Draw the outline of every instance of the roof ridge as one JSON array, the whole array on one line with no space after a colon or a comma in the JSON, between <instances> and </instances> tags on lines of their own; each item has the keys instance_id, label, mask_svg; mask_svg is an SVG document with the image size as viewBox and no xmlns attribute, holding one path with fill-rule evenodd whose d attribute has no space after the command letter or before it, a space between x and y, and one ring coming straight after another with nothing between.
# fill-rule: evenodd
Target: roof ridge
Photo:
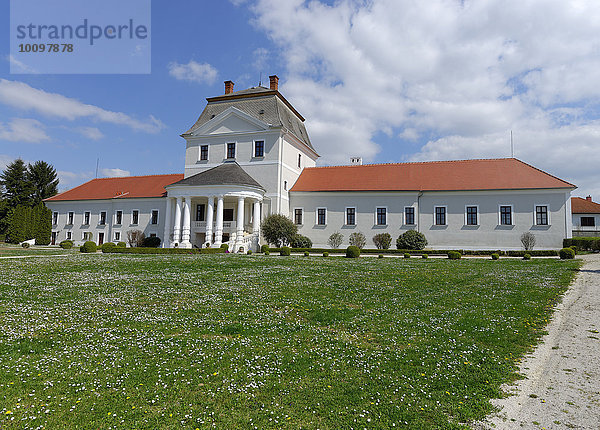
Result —
<instances>
[{"instance_id":1,"label":"roof ridge","mask_svg":"<svg viewBox=\"0 0 600 430\"><path fill-rule=\"evenodd\" d=\"M102 180L115 179L136 178L148 177L167 176L181 175L184 173L170 173L166 174L160 174L140 175L135 175L112 177L94 178L87 182L89 182L95 180Z\"/></svg>"},{"instance_id":2,"label":"roof ridge","mask_svg":"<svg viewBox=\"0 0 600 430\"><path fill-rule=\"evenodd\" d=\"M350 168L371 166L400 165L429 164L456 163L460 162L481 161L491 161L510 160L514 160L519 161L521 160L511 157L506 157L504 158L482 158L470 159L448 160L420 161L395 162L383 163L374 163L355 165L339 165L321 166L307 167L304 169L312 169L331 168L346 167ZM538 169L536 169L544 173L547 173Z\"/></svg>"}]
</instances>

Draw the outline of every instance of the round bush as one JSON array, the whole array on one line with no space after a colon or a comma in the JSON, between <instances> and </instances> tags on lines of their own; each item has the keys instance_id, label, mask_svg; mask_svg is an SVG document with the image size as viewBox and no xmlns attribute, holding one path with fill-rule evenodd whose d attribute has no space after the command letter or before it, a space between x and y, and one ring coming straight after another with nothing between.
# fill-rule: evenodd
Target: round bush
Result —
<instances>
[{"instance_id":1,"label":"round bush","mask_svg":"<svg viewBox=\"0 0 600 430\"><path fill-rule=\"evenodd\" d=\"M428 254L422 254L421 258L424 259L428 259L429 255L428 257Z\"/></svg>"},{"instance_id":2,"label":"round bush","mask_svg":"<svg viewBox=\"0 0 600 430\"><path fill-rule=\"evenodd\" d=\"M297 235L294 235L290 243L291 247L294 248L312 248L312 243L311 239L305 236L299 234L295 234Z\"/></svg>"},{"instance_id":3,"label":"round bush","mask_svg":"<svg viewBox=\"0 0 600 430\"><path fill-rule=\"evenodd\" d=\"M120 248L126 248L127 245L126 242L121 241L119 242L118 242L116 246Z\"/></svg>"},{"instance_id":4,"label":"round bush","mask_svg":"<svg viewBox=\"0 0 600 430\"><path fill-rule=\"evenodd\" d=\"M415 230L409 230L399 236L396 242L397 249L401 249L422 250L427 246L427 242L426 238L424 234Z\"/></svg>"},{"instance_id":5,"label":"round bush","mask_svg":"<svg viewBox=\"0 0 600 430\"><path fill-rule=\"evenodd\" d=\"M291 248L286 246L285 246L280 249L280 256L290 256L291 254Z\"/></svg>"},{"instance_id":6,"label":"round bush","mask_svg":"<svg viewBox=\"0 0 600 430\"><path fill-rule=\"evenodd\" d=\"M578 249L576 245L571 246L568 248L571 248L575 253L575 255L577 255Z\"/></svg>"},{"instance_id":7,"label":"round bush","mask_svg":"<svg viewBox=\"0 0 600 430\"><path fill-rule=\"evenodd\" d=\"M381 259L384 258L383 254L379 254L378 257L379 258Z\"/></svg>"},{"instance_id":8,"label":"round bush","mask_svg":"<svg viewBox=\"0 0 600 430\"><path fill-rule=\"evenodd\" d=\"M491 256L492 260L499 260L499 255L500 254L495 253L491 254Z\"/></svg>"},{"instance_id":9,"label":"round bush","mask_svg":"<svg viewBox=\"0 0 600 430\"><path fill-rule=\"evenodd\" d=\"M22 244L22 248L25 248L26 249L30 247L30 244L26 242L23 242Z\"/></svg>"},{"instance_id":10,"label":"round bush","mask_svg":"<svg viewBox=\"0 0 600 430\"><path fill-rule=\"evenodd\" d=\"M405 259L411 258L411 254L409 253L404 253L404 255L403 255Z\"/></svg>"},{"instance_id":11,"label":"round bush","mask_svg":"<svg viewBox=\"0 0 600 430\"><path fill-rule=\"evenodd\" d=\"M305 257L307 257L311 254L307 251L305 251L304 254Z\"/></svg>"},{"instance_id":12,"label":"round bush","mask_svg":"<svg viewBox=\"0 0 600 430\"><path fill-rule=\"evenodd\" d=\"M116 248L116 246L115 244L111 242L108 242L101 245L101 249L103 253L109 253L112 249Z\"/></svg>"},{"instance_id":13,"label":"round bush","mask_svg":"<svg viewBox=\"0 0 600 430\"><path fill-rule=\"evenodd\" d=\"M565 259L574 259L575 257L575 252L573 249L569 248L564 248L559 251L559 255L560 259L564 260Z\"/></svg>"},{"instance_id":14,"label":"round bush","mask_svg":"<svg viewBox=\"0 0 600 430\"><path fill-rule=\"evenodd\" d=\"M325 251L323 253L323 257L329 257L329 252Z\"/></svg>"},{"instance_id":15,"label":"round bush","mask_svg":"<svg viewBox=\"0 0 600 430\"><path fill-rule=\"evenodd\" d=\"M253 254L252 250L248 250L247 253L247 255L252 255Z\"/></svg>"},{"instance_id":16,"label":"round bush","mask_svg":"<svg viewBox=\"0 0 600 430\"><path fill-rule=\"evenodd\" d=\"M153 248L157 248L159 247L161 243L161 239L159 237L153 236L155 237L149 236L151 237L145 237L142 241L142 247Z\"/></svg>"},{"instance_id":17,"label":"round bush","mask_svg":"<svg viewBox=\"0 0 600 430\"><path fill-rule=\"evenodd\" d=\"M85 253L93 253L97 252L97 245L92 241L86 241L80 248L80 252Z\"/></svg>"},{"instance_id":18,"label":"round bush","mask_svg":"<svg viewBox=\"0 0 600 430\"><path fill-rule=\"evenodd\" d=\"M66 240L59 243L59 246L64 249L71 249L73 246L73 242L70 240Z\"/></svg>"},{"instance_id":19,"label":"round bush","mask_svg":"<svg viewBox=\"0 0 600 430\"><path fill-rule=\"evenodd\" d=\"M461 253L457 251L449 251L447 254L449 259L453 260L457 260L461 258Z\"/></svg>"},{"instance_id":20,"label":"round bush","mask_svg":"<svg viewBox=\"0 0 600 430\"><path fill-rule=\"evenodd\" d=\"M523 260L531 260L531 255L527 253L523 255Z\"/></svg>"},{"instance_id":21,"label":"round bush","mask_svg":"<svg viewBox=\"0 0 600 430\"><path fill-rule=\"evenodd\" d=\"M352 246L348 246L346 250L346 257L349 258L358 258L360 255L360 249L358 246L350 245Z\"/></svg>"},{"instance_id":22,"label":"round bush","mask_svg":"<svg viewBox=\"0 0 600 430\"><path fill-rule=\"evenodd\" d=\"M265 253L265 254L269 252L269 245L265 244L261 246L261 253Z\"/></svg>"},{"instance_id":23,"label":"round bush","mask_svg":"<svg viewBox=\"0 0 600 430\"><path fill-rule=\"evenodd\" d=\"M266 255L270 255L270 251L268 249L264 251L263 254Z\"/></svg>"},{"instance_id":24,"label":"round bush","mask_svg":"<svg viewBox=\"0 0 600 430\"><path fill-rule=\"evenodd\" d=\"M220 248L223 249L225 249L225 251L228 251L229 247L229 245L224 243L222 244L221 244Z\"/></svg>"}]
</instances>

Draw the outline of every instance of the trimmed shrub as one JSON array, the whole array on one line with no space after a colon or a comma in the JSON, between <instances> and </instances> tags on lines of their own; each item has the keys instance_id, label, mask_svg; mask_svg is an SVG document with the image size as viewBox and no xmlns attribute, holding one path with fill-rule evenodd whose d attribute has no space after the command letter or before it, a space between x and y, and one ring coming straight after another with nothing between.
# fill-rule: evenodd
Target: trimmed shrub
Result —
<instances>
[{"instance_id":1,"label":"trimmed shrub","mask_svg":"<svg viewBox=\"0 0 600 430\"><path fill-rule=\"evenodd\" d=\"M415 230L409 230L399 236L396 242L397 249L422 250L426 247L428 243L424 234L419 232Z\"/></svg>"},{"instance_id":2,"label":"trimmed shrub","mask_svg":"<svg viewBox=\"0 0 600 430\"><path fill-rule=\"evenodd\" d=\"M575 252L576 256L578 252L577 246L574 245L569 247L570 248Z\"/></svg>"},{"instance_id":3,"label":"trimmed shrub","mask_svg":"<svg viewBox=\"0 0 600 430\"><path fill-rule=\"evenodd\" d=\"M278 247L282 245L288 245L297 233L297 226L292 221L292 220L281 214L273 214L266 217L262 222L260 228L263 236L267 242Z\"/></svg>"},{"instance_id":4,"label":"trimmed shrub","mask_svg":"<svg viewBox=\"0 0 600 430\"><path fill-rule=\"evenodd\" d=\"M63 249L69 249L73 248L73 242L70 240L64 240L59 243L59 246Z\"/></svg>"},{"instance_id":5,"label":"trimmed shrub","mask_svg":"<svg viewBox=\"0 0 600 430\"><path fill-rule=\"evenodd\" d=\"M294 235L290 243L291 247L294 248L312 248L312 243L311 239L305 236L299 234L295 234L297 235Z\"/></svg>"},{"instance_id":6,"label":"trimmed shrub","mask_svg":"<svg viewBox=\"0 0 600 430\"><path fill-rule=\"evenodd\" d=\"M304 256L307 257L311 254L307 251L304 251Z\"/></svg>"},{"instance_id":7,"label":"trimmed shrub","mask_svg":"<svg viewBox=\"0 0 600 430\"><path fill-rule=\"evenodd\" d=\"M200 249L194 248L190 249L180 248L155 248L133 247L126 248L116 247L112 247L108 253L129 254L175 254L179 255L188 254L190 255L195 254L223 254L225 253L224 249L218 248L204 248Z\"/></svg>"},{"instance_id":8,"label":"trimmed shrub","mask_svg":"<svg viewBox=\"0 0 600 430\"><path fill-rule=\"evenodd\" d=\"M153 248L157 248L159 247L161 243L161 239L159 237L153 236L155 237L145 237L142 241L142 247Z\"/></svg>"},{"instance_id":9,"label":"trimmed shrub","mask_svg":"<svg viewBox=\"0 0 600 430\"><path fill-rule=\"evenodd\" d=\"M266 255L270 255L270 251L268 249L264 251L263 254Z\"/></svg>"},{"instance_id":10,"label":"trimmed shrub","mask_svg":"<svg viewBox=\"0 0 600 430\"><path fill-rule=\"evenodd\" d=\"M523 253L523 260L531 260L531 255L529 253L525 253L524 255Z\"/></svg>"},{"instance_id":11,"label":"trimmed shrub","mask_svg":"<svg viewBox=\"0 0 600 430\"><path fill-rule=\"evenodd\" d=\"M453 260L457 260L461 258L461 253L457 251L449 251L447 254L449 259Z\"/></svg>"},{"instance_id":12,"label":"trimmed shrub","mask_svg":"<svg viewBox=\"0 0 600 430\"><path fill-rule=\"evenodd\" d=\"M341 245L343 241L343 237L345 237L340 232L336 232L332 234L331 234L329 238L328 239L328 244L331 248L336 249L338 249Z\"/></svg>"},{"instance_id":13,"label":"trimmed shrub","mask_svg":"<svg viewBox=\"0 0 600 430\"><path fill-rule=\"evenodd\" d=\"M26 242L23 242L22 245L22 247L26 249L30 247L30 244Z\"/></svg>"},{"instance_id":14,"label":"trimmed shrub","mask_svg":"<svg viewBox=\"0 0 600 430\"><path fill-rule=\"evenodd\" d=\"M383 254L379 254L378 257L379 258L381 259L384 258Z\"/></svg>"},{"instance_id":15,"label":"trimmed shrub","mask_svg":"<svg viewBox=\"0 0 600 430\"><path fill-rule=\"evenodd\" d=\"M291 248L285 246L281 248L280 252L280 256L290 256L291 254Z\"/></svg>"},{"instance_id":16,"label":"trimmed shrub","mask_svg":"<svg viewBox=\"0 0 600 430\"><path fill-rule=\"evenodd\" d=\"M329 257L329 252L325 251L324 251L322 255L324 256L322 257Z\"/></svg>"},{"instance_id":17,"label":"trimmed shrub","mask_svg":"<svg viewBox=\"0 0 600 430\"><path fill-rule=\"evenodd\" d=\"M97 246L95 242L91 241L86 241L80 248L80 252L85 253L93 253L97 252Z\"/></svg>"},{"instance_id":18,"label":"trimmed shrub","mask_svg":"<svg viewBox=\"0 0 600 430\"><path fill-rule=\"evenodd\" d=\"M349 258L358 258L360 255L361 250L360 249L358 246L352 245L350 246L348 246L346 250L346 257Z\"/></svg>"},{"instance_id":19,"label":"trimmed shrub","mask_svg":"<svg viewBox=\"0 0 600 430\"><path fill-rule=\"evenodd\" d=\"M493 260L499 260L499 254L495 253L493 254L491 254L492 261Z\"/></svg>"},{"instance_id":20,"label":"trimmed shrub","mask_svg":"<svg viewBox=\"0 0 600 430\"><path fill-rule=\"evenodd\" d=\"M126 248L127 245L126 242L121 241L117 243L116 246L120 248Z\"/></svg>"},{"instance_id":21,"label":"trimmed shrub","mask_svg":"<svg viewBox=\"0 0 600 430\"><path fill-rule=\"evenodd\" d=\"M261 253L265 253L265 254L269 252L269 246L265 244L261 246L260 251Z\"/></svg>"},{"instance_id":22,"label":"trimmed shrub","mask_svg":"<svg viewBox=\"0 0 600 430\"><path fill-rule=\"evenodd\" d=\"M391 246L392 238L390 234L388 233L379 233L372 238L373 242L377 248L378 249L387 249Z\"/></svg>"},{"instance_id":23,"label":"trimmed shrub","mask_svg":"<svg viewBox=\"0 0 600 430\"><path fill-rule=\"evenodd\" d=\"M575 257L575 251L571 248L563 248L559 251L559 255L560 259L564 260L567 259L574 259Z\"/></svg>"},{"instance_id":24,"label":"trimmed shrub","mask_svg":"<svg viewBox=\"0 0 600 430\"><path fill-rule=\"evenodd\" d=\"M411 257L410 253L404 253L403 257L406 259L407 259Z\"/></svg>"},{"instance_id":25,"label":"trimmed shrub","mask_svg":"<svg viewBox=\"0 0 600 430\"><path fill-rule=\"evenodd\" d=\"M366 244L366 239L363 233L359 232L355 232L350 235L349 240L350 246L354 246L360 249L364 248Z\"/></svg>"},{"instance_id":26,"label":"trimmed shrub","mask_svg":"<svg viewBox=\"0 0 600 430\"><path fill-rule=\"evenodd\" d=\"M248 250L247 253L247 255L252 255L253 253L253 251L252 250Z\"/></svg>"},{"instance_id":27,"label":"trimmed shrub","mask_svg":"<svg viewBox=\"0 0 600 430\"><path fill-rule=\"evenodd\" d=\"M428 259L429 255L428 257L428 254L424 254L420 257L423 259Z\"/></svg>"},{"instance_id":28,"label":"trimmed shrub","mask_svg":"<svg viewBox=\"0 0 600 430\"><path fill-rule=\"evenodd\" d=\"M222 245L221 243L220 249L224 249L226 253L227 250L228 252L229 246L229 245L224 243Z\"/></svg>"},{"instance_id":29,"label":"trimmed shrub","mask_svg":"<svg viewBox=\"0 0 600 430\"><path fill-rule=\"evenodd\" d=\"M101 249L103 253L110 253L112 249L116 247L116 245L115 244L111 242L108 242L101 245Z\"/></svg>"}]
</instances>

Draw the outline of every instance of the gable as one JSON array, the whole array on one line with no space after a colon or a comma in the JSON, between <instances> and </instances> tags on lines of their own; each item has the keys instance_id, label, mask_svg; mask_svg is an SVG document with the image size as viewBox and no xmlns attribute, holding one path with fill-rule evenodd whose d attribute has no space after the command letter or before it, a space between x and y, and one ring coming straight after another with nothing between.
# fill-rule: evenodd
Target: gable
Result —
<instances>
[{"instance_id":1,"label":"gable","mask_svg":"<svg viewBox=\"0 0 600 430\"><path fill-rule=\"evenodd\" d=\"M196 136L216 135L233 133L254 132L266 130L269 128L269 124L252 117L236 108L230 107L216 116L194 131L191 135Z\"/></svg>"}]
</instances>

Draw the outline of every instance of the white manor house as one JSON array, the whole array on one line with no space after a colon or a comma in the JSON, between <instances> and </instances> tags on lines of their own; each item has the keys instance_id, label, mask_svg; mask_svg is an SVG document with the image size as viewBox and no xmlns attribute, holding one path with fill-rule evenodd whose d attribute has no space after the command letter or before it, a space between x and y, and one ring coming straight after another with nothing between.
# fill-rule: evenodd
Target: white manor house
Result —
<instances>
[{"instance_id":1,"label":"white manor house","mask_svg":"<svg viewBox=\"0 0 600 430\"><path fill-rule=\"evenodd\" d=\"M411 228L425 234L431 249L521 249L520 238L523 232L535 233L538 249L559 248L572 231L571 192L575 186L514 158L432 162L362 165L358 159L348 166L316 167L317 153L310 140L302 117L278 90L278 76L270 76L270 89L260 86L235 92L231 81L225 81L225 95L207 98L207 105L194 125L181 136L187 141L184 174L157 175L95 179L46 200L46 206L53 211L53 244L68 239L78 242L92 240L99 244L110 241L126 241L128 230L141 230L148 236L159 236L164 247L190 247L219 246L226 242L234 252L258 248L263 241L260 234L260 221L269 214L279 213L290 217L298 227L298 233L311 238L314 247L326 247L330 235L338 231L344 235L343 247L347 246L350 233L361 232L367 237L367 247L373 246L372 237L386 231L394 239Z\"/></svg>"}]
</instances>

